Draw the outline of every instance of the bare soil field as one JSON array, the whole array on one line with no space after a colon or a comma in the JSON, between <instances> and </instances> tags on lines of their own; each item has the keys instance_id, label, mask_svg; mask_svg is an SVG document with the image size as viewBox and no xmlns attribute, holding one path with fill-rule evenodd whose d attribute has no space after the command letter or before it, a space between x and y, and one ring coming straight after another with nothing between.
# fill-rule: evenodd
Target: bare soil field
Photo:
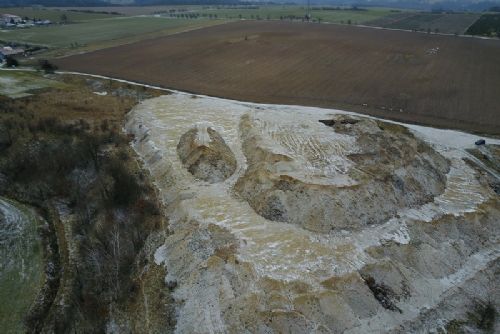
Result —
<instances>
[{"instance_id":1,"label":"bare soil field","mask_svg":"<svg viewBox=\"0 0 500 334\"><path fill-rule=\"evenodd\" d=\"M500 41L385 30L339 25L270 22L241 21L222 25L55 60L60 69L91 73L133 80L191 92L234 99L266 103L292 104L339 108L397 120L500 135L500 63Z\"/></svg>"}]
</instances>

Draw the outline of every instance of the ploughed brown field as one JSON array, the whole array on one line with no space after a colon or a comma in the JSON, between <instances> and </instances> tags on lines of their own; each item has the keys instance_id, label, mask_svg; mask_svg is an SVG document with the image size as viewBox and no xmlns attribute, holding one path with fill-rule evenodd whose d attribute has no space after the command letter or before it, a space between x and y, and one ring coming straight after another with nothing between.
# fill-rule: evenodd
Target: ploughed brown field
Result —
<instances>
[{"instance_id":1,"label":"ploughed brown field","mask_svg":"<svg viewBox=\"0 0 500 334\"><path fill-rule=\"evenodd\" d=\"M385 30L337 25L280 22L241 21L221 25L55 60L59 68L115 77L198 93L234 99L268 103L293 104L339 108L404 121L496 134L500 134L500 41Z\"/></svg>"}]
</instances>

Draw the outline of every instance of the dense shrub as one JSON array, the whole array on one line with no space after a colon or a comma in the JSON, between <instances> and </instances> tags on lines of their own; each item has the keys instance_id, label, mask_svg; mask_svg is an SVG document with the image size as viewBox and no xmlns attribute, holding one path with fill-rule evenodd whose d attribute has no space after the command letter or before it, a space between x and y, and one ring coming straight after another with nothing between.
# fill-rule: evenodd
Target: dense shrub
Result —
<instances>
[{"instance_id":1,"label":"dense shrub","mask_svg":"<svg viewBox=\"0 0 500 334\"><path fill-rule=\"evenodd\" d=\"M19 66L19 65L18 61L14 58L10 56L7 56L5 60L6 66L7 67L12 68L10 67L15 67Z\"/></svg>"},{"instance_id":2,"label":"dense shrub","mask_svg":"<svg viewBox=\"0 0 500 334\"><path fill-rule=\"evenodd\" d=\"M110 200L111 200L110 204L113 206L127 206L134 203L138 198L142 191L136 179L135 175L131 175L125 167L122 161L116 158L114 158L109 162L108 167L108 172L112 177L114 181Z\"/></svg>"},{"instance_id":3,"label":"dense shrub","mask_svg":"<svg viewBox=\"0 0 500 334\"><path fill-rule=\"evenodd\" d=\"M124 108L121 104L110 109L114 114L107 120L102 120L102 111L106 109L81 108L81 102L93 97L91 92L79 91L73 105L72 98L62 99L65 103L51 103L61 97L74 96L71 91L55 90L19 99L0 98L0 194L37 207L51 225L61 228L65 222L59 219L60 212L68 213L72 218L71 228L67 230L62 245L58 244L54 232L55 246L67 247L77 258L69 263L61 256L62 271L56 268L53 276L62 275L61 286L50 287L46 295L48 308L38 308L27 317L28 332L40 332L45 325L48 332L78 332L99 333L104 331L112 309L118 302L130 298L134 262L151 228L159 225L158 208L155 201L155 194L139 171L129 144L131 138L121 133L117 124L121 122ZM64 304L51 305L56 294L65 294ZM53 115L56 117L44 117L40 115ZM42 62L40 68L48 68ZM63 206L63 211L59 211L59 205Z\"/></svg>"},{"instance_id":4,"label":"dense shrub","mask_svg":"<svg viewBox=\"0 0 500 334\"><path fill-rule=\"evenodd\" d=\"M46 73L53 73L57 70L57 66L51 63L47 60L39 60L39 69L43 70Z\"/></svg>"}]
</instances>

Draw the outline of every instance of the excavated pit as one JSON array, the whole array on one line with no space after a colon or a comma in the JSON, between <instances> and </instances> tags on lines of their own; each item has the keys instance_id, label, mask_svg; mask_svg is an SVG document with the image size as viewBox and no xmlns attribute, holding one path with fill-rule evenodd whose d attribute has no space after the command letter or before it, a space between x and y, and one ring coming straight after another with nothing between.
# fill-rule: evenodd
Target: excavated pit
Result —
<instances>
[{"instance_id":1,"label":"excavated pit","mask_svg":"<svg viewBox=\"0 0 500 334\"><path fill-rule=\"evenodd\" d=\"M193 176L210 183L214 183L223 181L233 174L236 168L236 160L234 155L221 136L214 129L200 125L188 131L182 135L177 146L177 151L183 164Z\"/></svg>"},{"instance_id":2,"label":"excavated pit","mask_svg":"<svg viewBox=\"0 0 500 334\"><path fill-rule=\"evenodd\" d=\"M496 331L500 329L497 317L483 316L496 313L500 306L498 289L500 200L489 181L497 179L496 172L468 152L477 138L473 135L412 125L400 125L335 110L289 106L262 105L205 97L191 98L189 94L175 93L141 102L130 114L126 129L135 136L134 147L150 171L166 209L169 226L161 246L154 253L155 265L168 267L165 288L171 291L176 303L176 333L407 333L438 332L450 328L466 329L486 323ZM236 160L234 172L213 181L190 172L185 157L192 151L193 126L217 132ZM486 139L489 144L500 144L500 140Z\"/></svg>"}]
</instances>

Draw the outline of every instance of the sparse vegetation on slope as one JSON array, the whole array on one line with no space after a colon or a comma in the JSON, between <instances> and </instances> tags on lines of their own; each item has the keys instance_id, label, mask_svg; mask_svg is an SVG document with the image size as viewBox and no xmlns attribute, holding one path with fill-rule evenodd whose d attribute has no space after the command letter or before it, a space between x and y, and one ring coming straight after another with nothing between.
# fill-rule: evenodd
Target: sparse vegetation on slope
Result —
<instances>
[{"instance_id":1,"label":"sparse vegetation on slope","mask_svg":"<svg viewBox=\"0 0 500 334\"><path fill-rule=\"evenodd\" d=\"M105 88L112 92L122 92L125 88L133 92L133 96L98 96L92 93L92 85L104 83L67 77L65 89L51 89L20 99L1 98L0 128L3 135L0 144L0 194L38 208L49 223L54 237L50 239L50 247L56 250L50 260L57 265L52 280L26 318L27 331L69 332L75 330L89 332L103 332L108 324L117 322L126 314L135 312L133 295L143 293L143 275L150 276L148 268L141 274L136 269L139 264L142 271L149 255L141 251L148 237L163 223L155 192L148 182L148 175L143 171L128 143L132 139L121 132L121 126L124 115L137 101L136 96L155 93L108 83ZM134 321L139 321L135 315L129 317L128 326L134 326ZM152 297L152 301L164 303L169 296L165 294L161 301Z\"/></svg>"}]
</instances>

